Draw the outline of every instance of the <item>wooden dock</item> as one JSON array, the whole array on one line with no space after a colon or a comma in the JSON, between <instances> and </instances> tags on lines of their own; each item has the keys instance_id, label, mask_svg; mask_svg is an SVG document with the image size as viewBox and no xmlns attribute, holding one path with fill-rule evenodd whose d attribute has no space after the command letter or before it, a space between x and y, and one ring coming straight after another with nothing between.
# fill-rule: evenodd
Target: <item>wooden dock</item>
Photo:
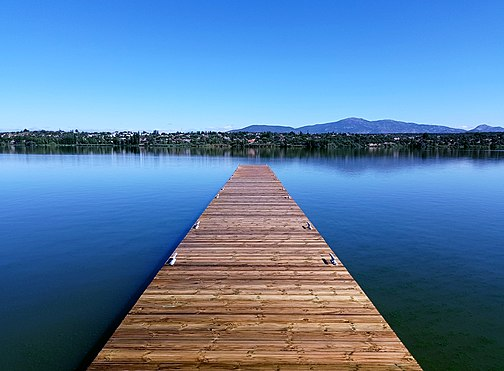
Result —
<instances>
[{"instance_id":1,"label":"wooden dock","mask_svg":"<svg viewBox=\"0 0 504 371\"><path fill-rule=\"evenodd\" d=\"M240 166L198 220L199 226L191 230L177 248L176 263L172 266L165 264L90 366L90 370L114 369L125 370L165 369L306 370L420 370L420 367L338 258L334 266L330 260L331 249L314 227L308 228L307 218L268 166Z\"/></svg>"}]
</instances>

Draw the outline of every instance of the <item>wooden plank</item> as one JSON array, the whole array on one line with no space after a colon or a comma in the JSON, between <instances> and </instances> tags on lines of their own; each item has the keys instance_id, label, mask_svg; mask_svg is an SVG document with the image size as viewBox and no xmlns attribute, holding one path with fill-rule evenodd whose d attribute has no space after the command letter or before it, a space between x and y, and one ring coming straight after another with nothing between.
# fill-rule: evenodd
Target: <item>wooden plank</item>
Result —
<instances>
[{"instance_id":1,"label":"wooden plank","mask_svg":"<svg viewBox=\"0 0 504 371\"><path fill-rule=\"evenodd\" d=\"M143 370L155 369L262 370L266 369L297 370L352 370L359 369L382 370L420 370L420 367L337 257L337 266L330 263L330 248L312 224L312 230L307 227L307 218L268 166L240 166L199 218L199 227L190 231L176 249L177 257L175 266L166 265L161 269L90 366L90 370L116 369Z\"/></svg>"}]
</instances>

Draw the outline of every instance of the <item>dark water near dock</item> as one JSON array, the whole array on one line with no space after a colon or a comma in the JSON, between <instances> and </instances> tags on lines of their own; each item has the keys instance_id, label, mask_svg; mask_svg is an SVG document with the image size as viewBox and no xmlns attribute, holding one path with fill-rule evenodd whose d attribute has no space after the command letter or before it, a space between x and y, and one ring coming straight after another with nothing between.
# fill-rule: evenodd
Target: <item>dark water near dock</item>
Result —
<instances>
[{"instance_id":1,"label":"dark water near dock","mask_svg":"<svg viewBox=\"0 0 504 371\"><path fill-rule=\"evenodd\" d=\"M309 152L303 150L249 149L241 151L192 149L163 149L132 152L101 148L34 149L9 149L0 154L0 327L0 370L69 370L77 368L114 327L239 163L268 163L273 170L425 370L499 370L504 364L504 168L504 152L444 152L422 153L389 151Z\"/></svg>"}]
</instances>

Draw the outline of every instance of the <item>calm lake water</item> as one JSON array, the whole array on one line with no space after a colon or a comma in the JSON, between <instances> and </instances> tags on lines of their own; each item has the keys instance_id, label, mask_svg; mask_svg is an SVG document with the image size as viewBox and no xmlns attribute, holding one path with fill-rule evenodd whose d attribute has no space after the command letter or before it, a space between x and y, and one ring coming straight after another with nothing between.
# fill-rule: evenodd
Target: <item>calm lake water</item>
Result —
<instances>
[{"instance_id":1,"label":"calm lake water","mask_svg":"<svg viewBox=\"0 0 504 371\"><path fill-rule=\"evenodd\" d=\"M43 149L38 152L6 151L0 155L0 349L0 370L72 370L83 366L105 340L239 163L269 164L286 187L425 370L498 370L504 366L504 152L415 153L403 152L347 152L335 153L270 150L237 152L193 150L127 153L108 149L63 152Z\"/></svg>"}]
</instances>

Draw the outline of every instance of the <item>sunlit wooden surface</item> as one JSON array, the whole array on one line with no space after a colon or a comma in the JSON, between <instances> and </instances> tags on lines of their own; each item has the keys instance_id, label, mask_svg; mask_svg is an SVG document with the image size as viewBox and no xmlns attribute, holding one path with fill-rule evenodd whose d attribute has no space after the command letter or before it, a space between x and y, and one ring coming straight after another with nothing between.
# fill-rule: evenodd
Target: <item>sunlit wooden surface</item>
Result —
<instances>
[{"instance_id":1,"label":"sunlit wooden surface","mask_svg":"<svg viewBox=\"0 0 504 371\"><path fill-rule=\"evenodd\" d=\"M178 247L174 266L166 264L159 272L90 366L91 370L107 369L128 370L159 369L242 369L251 370L274 369L353 370L376 369L385 370L420 369L417 363L339 260L335 266L330 261L330 249L315 227L309 228L307 218L268 166L239 166L231 178L200 217L198 228L190 231Z\"/></svg>"}]
</instances>

